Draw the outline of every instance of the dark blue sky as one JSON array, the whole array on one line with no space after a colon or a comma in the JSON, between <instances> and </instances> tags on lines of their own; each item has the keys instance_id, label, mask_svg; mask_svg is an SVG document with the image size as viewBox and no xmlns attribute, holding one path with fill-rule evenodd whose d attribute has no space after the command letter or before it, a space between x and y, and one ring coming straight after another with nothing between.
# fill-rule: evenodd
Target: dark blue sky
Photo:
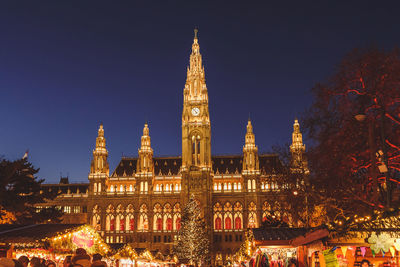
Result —
<instances>
[{"instance_id":1,"label":"dark blue sky","mask_svg":"<svg viewBox=\"0 0 400 267\"><path fill-rule=\"evenodd\" d=\"M57 182L61 171L73 181L86 181L99 122L104 122L110 164L112 171L122 155L136 155L144 122L149 121L152 146L156 155L181 155L181 124L182 94L195 26L199 27L199 39L209 93L212 128L212 150L214 154L242 153L246 122L250 112L260 152L269 151L272 145L290 142L293 118L312 102L310 88L330 75L343 55L355 47L374 45L389 49L400 44L399 24L399 6L396 2L376 1L254 1L98 1L4 1L0 2L0 112L1 116L0 137L0 155L10 159L21 157L26 149L30 149L30 160L41 169L39 175L49 182Z\"/></svg>"}]
</instances>

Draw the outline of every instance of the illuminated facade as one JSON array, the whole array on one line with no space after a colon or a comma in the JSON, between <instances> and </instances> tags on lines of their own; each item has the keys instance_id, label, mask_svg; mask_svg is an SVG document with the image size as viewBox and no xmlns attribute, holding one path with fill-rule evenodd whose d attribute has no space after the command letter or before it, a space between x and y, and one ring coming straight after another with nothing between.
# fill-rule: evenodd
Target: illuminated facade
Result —
<instances>
[{"instance_id":1,"label":"illuminated facade","mask_svg":"<svg viewBox=\"0 0 400 267\"><path fill-rule=\"evenodd\" d=\"M195 34L186 81L183 92L182 131L182 156L170 157L155 157L151 145L149 125L145 123L137 158L123 157L114 171L110 175L103 125L99 127L86 192L75 198L64 194L57 199L63 201L64 205L69 201L76 200L86 203L87 215L86 221L95 227L108 243L132 243L132 247L147 248L167 253L172 251L176 231L180 229L181 212L190 195L194 194L201 204L202 212L207 224L213 253L224 261L229 260L239 247L244 239L244 231L248 228L258 227L272 203L266 201L266 195L273 190L278 190L276 181L280 176L281 163L276 154L259 154L251 121L247 121L247 130L244 138L243 155L211 156L211 126L208 101L208 94L198 39ZM297 120L294 125L293 142L290 148L294 156L300 154L299 159L303 161L302 155L305 149Z\"/></svg>"}]
</instances>

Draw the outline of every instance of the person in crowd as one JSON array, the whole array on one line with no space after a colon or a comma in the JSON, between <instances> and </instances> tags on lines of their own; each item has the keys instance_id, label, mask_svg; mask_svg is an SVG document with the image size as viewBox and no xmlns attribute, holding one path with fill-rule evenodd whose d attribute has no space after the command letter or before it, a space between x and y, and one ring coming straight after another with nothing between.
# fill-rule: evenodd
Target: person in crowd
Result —
<instances>
[{"instance_id":1,"label":"person in crowd","mask_svg":"<svg viewBox=\"0 0 400 267\"><path fill-rule=\"evenodd\" d=\"M66 256L63 262L63 267L71 267L72 265L72 257L73 256L70 255Z\"/></svg>"},{"instance_id":2,"label":"person in crowd","mask_svg":"<svg viewBox=\"0 0 400 267\"><path fill-rule=\"evenodd\" d=\"M41 259L37 257L33 257L30 261L30 266L33 267L44 267L43 263L42 265Z\"/></svg>"},{"instance_id":3,"label":"person in crowd","mask_svg":"<svg viewBox=\"0 0 400 267\"><path fill-rule=\"evenodd\" d=\"M365 259L361 261L361 267L369 267L370 266L370 262L367 260Z\"/></svg>"},{"instance_id":4,"label":"person in crowd","mask_svg":"<svg viewBox=\"0 0 400 267\"><path fill-rule=\"evenodd\" d=\"M56 263L54 261L48 260L46 261L46 265L44 266L49 267L57 267Z\"/></svg>"},{"instance_id":5,"label":"person in crowd","mask_svg":"<svg viewBox=\"0 0 400 267\"><path fill-rule=\"evenodd\" d=\"M107 267L107 263L104 261L102 261L102 256L99 254L97 253L92 256L92 262L91 267Z\"/></svg>"},{"instance_id":6,"label":"person in crowd","mask_svg":"<svg viewBox=\"0 0 400 267\"><path fill-rule=\"evenodd\" d=\"M89 255L87 254L86 250L82 248L77 248L75 254L71 259L73 266L77 265L81 265L83 267L90 267L91 265L91 259Z\"/></svg>"},{"instance_id":7,"label":"person in crowd","mask_svg":"<svg viewBox=\"0 0 400 267\"><path fill-rule=\"evenodd\" d=\"M0 267L12 267L19 266L17 267L23 266L16 260L15 260L8 258L3 258L5 257L1 258L0 259Z\"/></svg>"},{"instance_id":8,"label":"person in crowd","mask_svg":"<svg viewBox=\"0 0 400 267\"><path fill-rule=\"evenodd\" d=\"M20 262L23 267L27 267L29 263L29 258L27 256L23 255L24 256L20 256L18 259L19 263Z\"/></svg>"}]
</instances>

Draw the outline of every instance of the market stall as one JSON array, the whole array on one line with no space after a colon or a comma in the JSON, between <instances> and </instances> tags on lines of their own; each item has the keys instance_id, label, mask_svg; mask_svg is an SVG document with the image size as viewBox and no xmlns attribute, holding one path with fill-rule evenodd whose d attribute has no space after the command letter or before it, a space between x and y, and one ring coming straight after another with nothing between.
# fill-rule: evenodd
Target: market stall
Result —
<instances>
[{"instance_id":1,"label":"market stall","mask_svg":"<svg viewBox=\"0 0 400 267\"><path fill-rule=\"evenodd\" d=\"M282 228L273 227L269 228L261 228L253 229L246 234L246 239L241 248L235 256L234 266L240 266L240 264L244 264L247 266L255 267L262 266L288 266L290 262L294 262L298 263L302 259L301 255L303 254L302 247L293 246L290 241L296 237L306 234L307 230L303 228L297 228L281 227Z\"/></svg>"},{"instance_id":2,"label":"market stall","mask_svg":"<svg viewBox=\"0 0 400 267\"><path fill-rule=\"evenodd\" d=\"M7 254L8 257L17 258L22 255L26 255L30 258L34 257L38 257L59 262L64 259L66 255L72 255L77 248L84 248L90 254L98 253L102 255L106 255L111 251L108 245L104 242L100 236L92 227L87 225L67 224L37 224L33 225L17 225L4 231L5 228L0 228L0 242L8 246L9 250Z\"/></svg>"},{"instance_id":3,"label":"market stall","mask_svg":"<svg viewBox=\"0 0 400 267\"><path fill-rule=\"evenodd\" d=\"M173 256L169 255L163 255L161 252L157 251L152 252L146 249L140 248L133 248L130 244L126 244L126 245L119 249L112 257L113 259L118 260L118 266L121 267L163 267L176 266L177 258Z\"/></svg>"}]
</instances>

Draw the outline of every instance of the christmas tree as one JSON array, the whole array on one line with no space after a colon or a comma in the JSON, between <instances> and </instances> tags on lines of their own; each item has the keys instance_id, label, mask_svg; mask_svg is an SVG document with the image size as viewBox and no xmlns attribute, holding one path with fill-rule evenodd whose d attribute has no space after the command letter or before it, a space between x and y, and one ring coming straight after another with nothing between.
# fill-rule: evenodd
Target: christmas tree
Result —
<instances>
[{"instance_id":1,"label":"christmas tree","mask_svg":"<svg viewBox=\"0 0 400 267\"><path fill-rule=\"evenodd\" d=\"M183 211L181 223L181 227L178 233L177 243L175 247L175 252L180 260L186 262L190 263L192 265L201 265L202 262L208 261L209 251L209 240L207 234L206 225L204 221L201 217L201 212L200 207L197 201L195 200L193 194L189 201L184 208Z\"/></svg>"}]
</instances>

